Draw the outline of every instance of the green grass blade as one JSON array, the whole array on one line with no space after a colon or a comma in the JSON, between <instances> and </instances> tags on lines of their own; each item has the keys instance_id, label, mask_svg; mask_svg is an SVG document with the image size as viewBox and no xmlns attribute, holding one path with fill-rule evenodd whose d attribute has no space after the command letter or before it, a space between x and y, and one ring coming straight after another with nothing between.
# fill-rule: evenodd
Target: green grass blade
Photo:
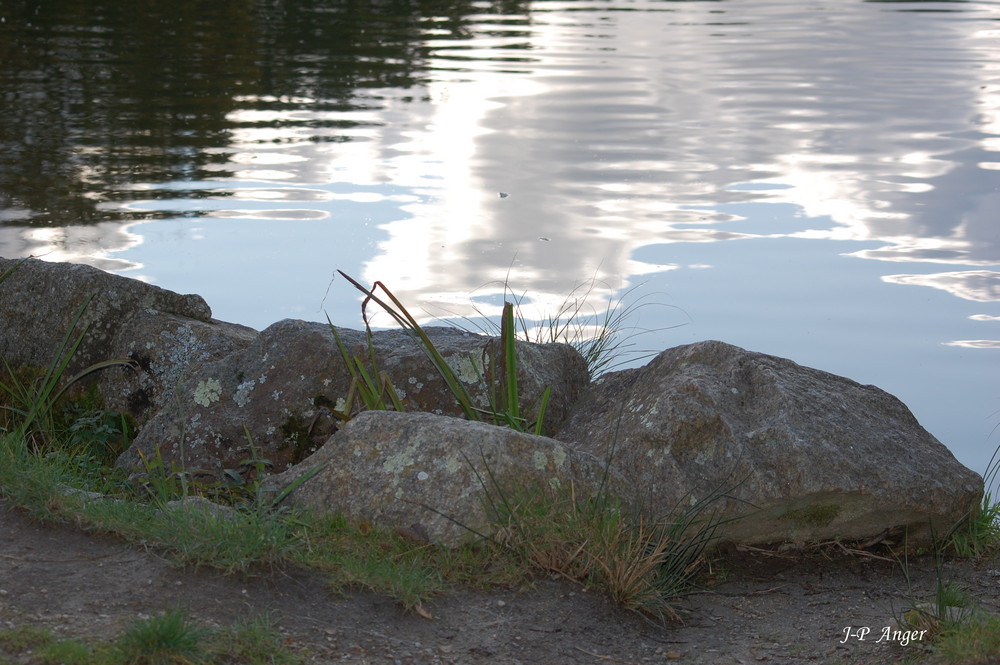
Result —
<instances>
[{"instance_id":1,"label":"green grass blade","mask_svg":"<svg viewBox=\"0 0 1000 665\"><path fill-rule=\"evenodd\" d=\"M543 435L543 431L544 419L551 394L551 386L547 386L544 390L541 399L538 413L534 428L534 433L539 436Z\"/></svg>"},{"instance_id":2,"label":"green grass blade","mask_svg":"<svg viewBox=\"0 0 1000 665\"><path fill-rule=\"evenodd\" d=\"M481 420L468 392L425 332L414 318L384 284L376 282L372 289L368 289L342 271L337 271L366 297L362 304L362 313L366 328L370 329L366 310L368 302L375 302L394 318L404 330L415 336L423 349L460 405L465 416L471 420ZM379 287L384 291L392 304L387 303L375 295L374 289Z\"/></svg>"},{"instance_id":3,"label":"green grass blade","mask_svg":"<svg viewBox=\"0 0 1000 665\"><path fill-rule=\"evenodd\" d=\"M367 370L361 358L349 353L336 328L327 316L328 323L336 341L338 348L346 367L352 378L350 397L357 393L368 410L390 410L390 406L395 410L401 412L405 409L387 373L378 369L374 346L370 329L366 329L368 351L371 373ZM347 404L354 403L351 398Z\"/></svg>"},{"instance_id":4,"label":"green grass blade","mask_svg":"<svg viewBox=\"0 0 1000 665\"><path fill-rule=\"evenodd\" d=\"M27 261L33 257L29 256L22 259L2 273L0 273L0 284L4 281L9 277Z\"/></svg>"},{"instance_id":5,"label":"green grass blade","mask_svg":"<svg viewBox=\"0 0 1000 665\"><path fill-rule=\"evenodd\" d=\"M85 368L80 372L69 379L55 394L51 399L51 403L55 404L70 387L78 381L92 373L105 369L118 366L136 367L135 361L125 358L108 360L95 363Z\"/></svg>"},{"instance_id":6,"label":"green grass blade","mask_svg":"<svg viewBox=\"0 0 1000 665\"><path fill-rule=\"evenodd\" d=\"M322 462L309 469L293 481L270 501L270 507L273 508L282 502L286 498L296 489L308 481L321 471L326 466L327 462Z\"/></svg>"},{"instance_id":7,"label":"green grass blade","mask_svg":"<svg viewBox=\"0 0 1000 665\"><path fill-rule=\"evenodd\" d=\"M514 320L513 305L509 302L505 302L502 313L501 324L501 343L505 376L506 396L506 411L512 419L516 420L520 417L519 404L516 350L516 333Z\"/></svg>"},{"instance_id":8,"label":"green grass blade","mask_svg":"<svg viewBox=\"0 0 1000 665\"><path fill-rule=\"evenodd\" d=\"M89 326L84 326L83 330L73 340L73 334L80 322L84 313L94 296L92 295L86 299L74 317L36 391L31 392L30 402L27 406L25 416L18 428L22 434L28 432L39 419L49 419L51 415L51 409L54 403L53 394L71 360L85 336ZM51 430L50 423L45 422L45 428ZM59 391L56 396L61 395L63 391Z\"/></svg>"},{"instance_id":9,"label":"green grass blade","mask_svg":"<svg viewBox=\"0 0 1000 665\"><path fill-rule=\"evenodd\" d=\"M395 410L401 412L405 410L404 406L401 401L397 392L388 375L384 370L380 372L382 390L388 394L390 402Z\"/></svg>"}]
</instances>

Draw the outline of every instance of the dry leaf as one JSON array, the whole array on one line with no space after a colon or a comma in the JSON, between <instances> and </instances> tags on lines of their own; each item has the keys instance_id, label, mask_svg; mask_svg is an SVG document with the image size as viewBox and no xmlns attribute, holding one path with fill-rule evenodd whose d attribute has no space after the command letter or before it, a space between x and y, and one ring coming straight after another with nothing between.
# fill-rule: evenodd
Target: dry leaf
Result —
<instances>
[{"instance_id":1,"label":"dry leaf","mask_svg":"<svg viewBox=\"0 0 1000 665\"><path fill-rule=\"evenodd\" d=\"M416 613L420 616L428 620L433 620L433 615L427 610L419 602L413 608Z\"/></svg>"}]
</instances>

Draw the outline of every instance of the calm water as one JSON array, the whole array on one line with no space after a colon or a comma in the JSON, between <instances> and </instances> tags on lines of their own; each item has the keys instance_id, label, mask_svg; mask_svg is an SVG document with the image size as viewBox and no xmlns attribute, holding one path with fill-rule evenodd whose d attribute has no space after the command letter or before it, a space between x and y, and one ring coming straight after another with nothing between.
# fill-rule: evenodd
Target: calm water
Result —
<instances>
[{"instance_id":1,"label":"calm water","mask_svg":"<svg viewBox=\"0 0 1000 665\"><path fill-rule=\"evenodd\" d=\"M439 317L497 311L505 280L542 314L551 313L577 285L591 284L586 305L598 312L610 298L646 302L629 321L659 331L636 338L637 347L657 349L712 337L879 385L902 398L925 425L971 467L982 472L1000 435L1000 302L1000 5L996 2L628 1L443 2L255 1L0 0L0 254L82 262L208 299L218 318L260 327L287 317L360 325L356 293L332 274L338 268L367 281L382 280L416 311Z\"/></svg>"}]
</instances>

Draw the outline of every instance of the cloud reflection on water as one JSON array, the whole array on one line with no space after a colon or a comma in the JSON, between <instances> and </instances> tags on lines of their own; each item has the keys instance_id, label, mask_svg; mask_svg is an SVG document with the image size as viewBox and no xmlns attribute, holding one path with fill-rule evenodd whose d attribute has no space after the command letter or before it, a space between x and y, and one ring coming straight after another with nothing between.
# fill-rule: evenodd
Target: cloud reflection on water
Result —
<instances>
[{"instance_id":1,"label":"cloud reflection on water","mask_svg":"<svg viewBox=\"0 0 1000 665\"><path fill-rule=\"evenodd\" d=\"M553 16L563 4L538 3L534 14L532 79L545 90L527 95L491 94L474 132L456 127L446 145L473 144L470 175L457 168L419 213L430 246L449 250L407 259L415 233L409 220L395 223L403 240L369 263L366 277L421 275L408 296L468 289L498 278L514 255L534 289L549 293L586 274L632 275L634 250L651 243L706 242L749 237L736 225L724 231L703 226L717 217L706 209L742 200L798 205L804 225L811 218L832 218L831 228L786 230L794 238L881 241L884 246L855 252L865 259L981 265L1000 263L995 172L978 167L997 157L981 148L986 135L968 132L970 124L991 127L996 123L997 89L981 66L991 43L981 34L965 35L960 25L931 23L926 15L892 16L892 25L872 23L878 9L861 6L820 11L816 30L801 30L801 15L769 4L739 8L740 25L708 25L703 4L678 2L673 13L582 11ZM741 191L736 186L745 182L772 183L786 189L768 193ZM457 214L464 218L459 228L436 220ZM511 192L509 201L490 201L491 191ZM553 239L551 246L536 243L538 235ZM592 58L598 48L607 59ZM976 11L997 12L979 4Z\"/></svg>"}]
</instances>

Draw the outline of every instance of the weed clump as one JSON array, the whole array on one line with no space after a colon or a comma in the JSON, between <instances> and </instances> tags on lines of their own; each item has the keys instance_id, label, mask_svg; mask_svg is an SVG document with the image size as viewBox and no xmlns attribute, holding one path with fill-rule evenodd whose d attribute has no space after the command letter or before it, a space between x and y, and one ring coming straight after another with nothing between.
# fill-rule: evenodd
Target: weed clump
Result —
<instances>
[{"instance_id":1,"label":"weed clump","mask_svg":"<svg viewBox=\"0 0 1000 665\"><path fill-rule=\"evenodd\" d=\"M592 498L577 496L573 488L517 488L507 491L494 486L486 495L496 529L494 539L507 553L531 569L546 572L603 592L619 606L660 622L679 619L673 604L693 588L693 582L705 562L704 553L720 523L711 513L710 502L699 502L660 521L649 520L602 491Z\"/></svg>"},{"instance_id":2,"label":"weed clump","mask_svg":"<svg viewBox=\"0 0 1000 665\"><path fill-rule=\"evenodd\" d=\"M979 508L953 529L946 541L946 547L962 558L982 559L1000 551L1000 503L995 496L994 492L1000 471L1000 446L994 451L983 477L983 495Z\"/></svg>"}]
</instances>

